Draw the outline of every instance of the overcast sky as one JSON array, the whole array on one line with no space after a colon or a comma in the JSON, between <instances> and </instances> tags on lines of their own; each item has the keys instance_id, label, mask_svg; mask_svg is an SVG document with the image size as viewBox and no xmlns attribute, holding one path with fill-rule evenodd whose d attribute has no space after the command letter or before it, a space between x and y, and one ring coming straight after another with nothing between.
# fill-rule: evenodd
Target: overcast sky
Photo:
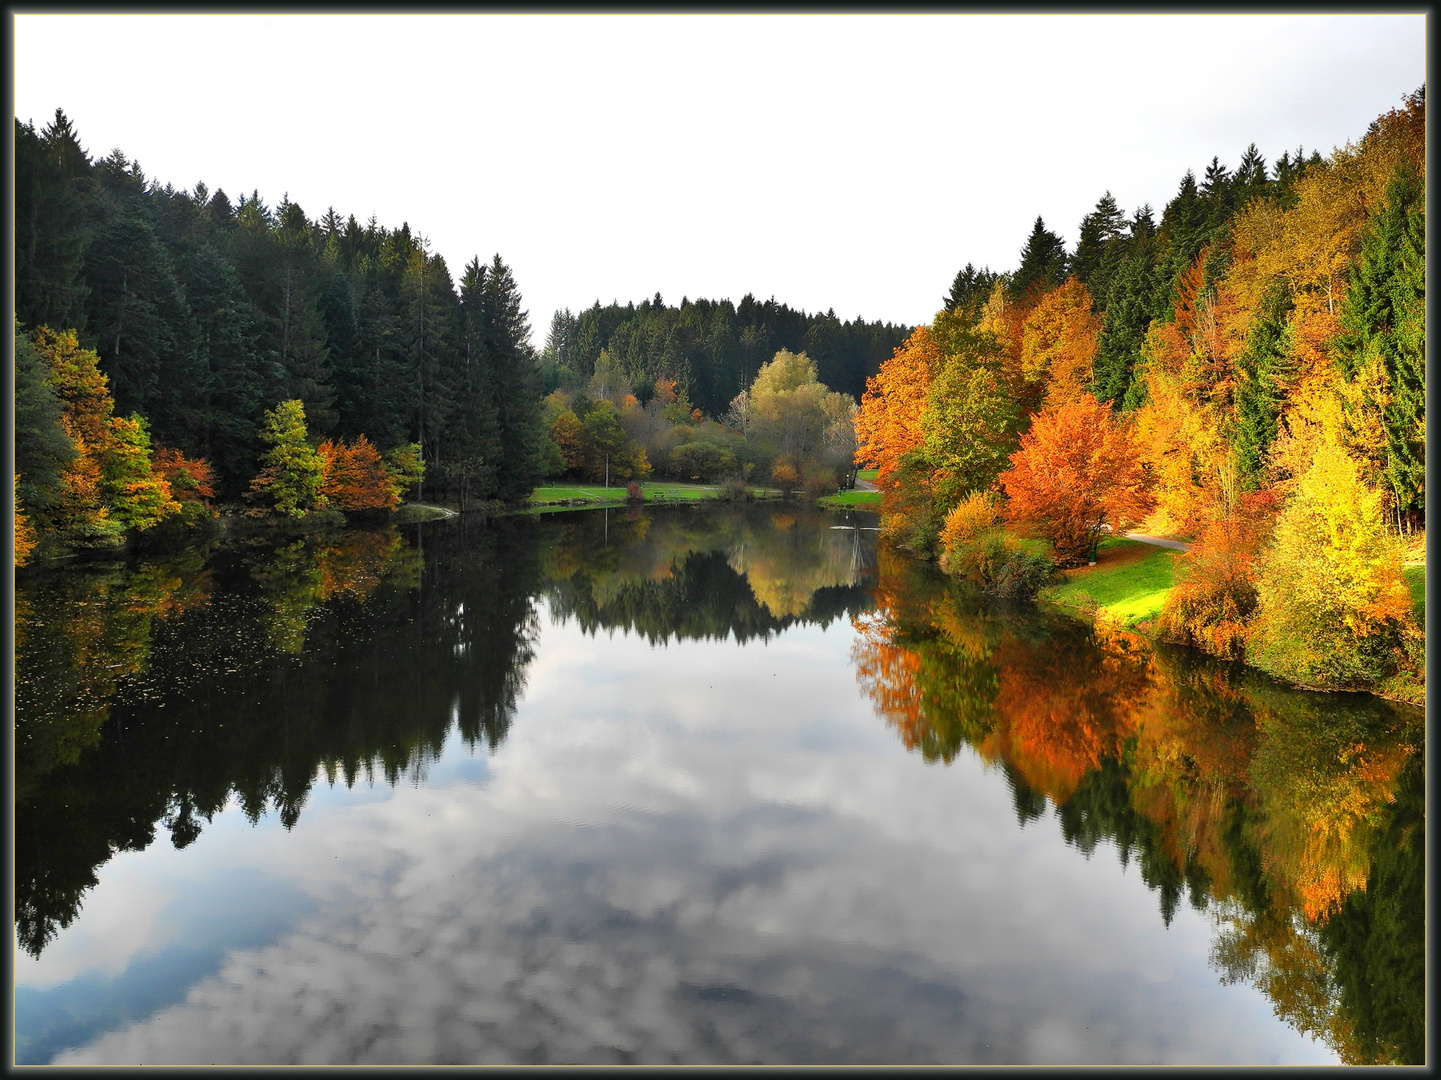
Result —
<instances>
[{"instance_id":1,"label":"overcast sky","mask_svg":"<svg viewBox=\"0 0 1441 1080\"><path fill-rule=\"evenodd\" d=\"M1362 135L1371 121L1425 81L1425 14L1355 15L450 15L85 15L15 14L15 115L42 126L63 107L93 157L118 147L160 182L258 193L272 207L287 193L314 219L328 207L394 228L407 220L446 260L456 278L469 258L499 252L516 273L539 345L555 309L615 300L770 297L802 309L909 324L928 322L963 263L1010 270L1037 214L1073 247L1080 218L1108 188L1127 212L1148 201L1159 213L1188 167L1200 174L1214 154L1232 168L1253 140L1269 161L1299 145L1325 153Z\"/></svg>"}]
</instances>

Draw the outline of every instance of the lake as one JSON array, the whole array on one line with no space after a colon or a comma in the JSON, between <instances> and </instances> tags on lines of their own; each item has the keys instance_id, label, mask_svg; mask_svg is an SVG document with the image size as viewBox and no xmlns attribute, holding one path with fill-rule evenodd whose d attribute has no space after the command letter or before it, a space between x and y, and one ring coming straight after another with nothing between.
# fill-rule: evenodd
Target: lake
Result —
<instances>
[{"instance_id":1,"label":"lake","mask_svg":"<svg viewBox=\"0 0 1441 1080\"><path fill-rule=\"evenodd\" d=\"M76 1064L628 1063L1285 1064L1424 1060L1425 712L1372 697L1291 690L1251 670L1092 627L1034 607L984 607L878 541L875 516L765 503L600 510L205 542L192 549L16 573L16 1062Z\"/></svg>"}]
</instances>

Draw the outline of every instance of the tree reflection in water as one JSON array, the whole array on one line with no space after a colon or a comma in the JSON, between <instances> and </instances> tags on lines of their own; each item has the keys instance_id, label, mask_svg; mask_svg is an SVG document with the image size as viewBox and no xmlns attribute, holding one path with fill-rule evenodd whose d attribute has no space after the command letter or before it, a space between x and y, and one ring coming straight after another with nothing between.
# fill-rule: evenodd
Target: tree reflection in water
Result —
<instances>
[{"instance_id":1,"label":"tree reflection in water","mask_svg":"<svg viewBox=\"0 0 1441 1080\"><path fill-rule=\"evenodd\" d=\"M1123 865L1135 858L1168 926L1182 897L1216 921L1212 962L1224 981L1254 984L1273 1001L1277 1013L1298 1029L1321 1039L1347 1063L1424 1063L1424 714L1365 695L1321 694L1288 689L1249 669L1036 612L979 607L921 565L882 547L877 556L876 610L855 618L854 660L860 685L903 742L930 761L951 762L964 746L1005 772L1022 822L1040 817L1049 802L1067 840L1090 855L1103 840L1114 844Z\"/></svg>"},{"instance_id":2,"label":"tree reflection in water","mask_svg":"<svg viewBox=\"0 0 1441 1080\"><path fill-rule=\"evenodd\" d=\"M717 507L455 522L400 531L350 529L273 541L199 547L176 554L21 573L16 596L16 919L19 944L34 956L74 919L101 866L118 852L148 848L163 823L176 847L188 846L233 797L253 822L269 811L293 827L318 776L333 784L421 777L454 726L468 745L497 748L509 729L535 649L539 599L588 630L623 628L657 642L672 638L766 638L801 620L826 623L858 613L868 601L855 533L830 531L807 509L778 524L770 507ZM754 567L748 580L732 566Z\"/></svg>"},{"instance_id":3,"label":"tree reflection in water","mask_svg":"<svg viewBox=\"0 0 1441 1080\"><path fill-rule=\"evenodd\" d=\"M419 778L454 728L469 746L495 748L506 738L534 656L541 607L591 633L620 629L654 643L686 639L766 640L795 624L851 620L856 677L878 712L927 762L950 762L966 748L1005 774L1022 824L1053 812L1065 839L1088 854L1109 842L1124 864L1134 860L1168 924L1183 900L1216 920L1212 962L1224 981L1257 985L1291 1024L1324 1040L1347 1062L1424 1061L1424 716L1371 697L1294 692L1246 669L1025 609L979 608L927 569L805 507L712 506L441 523L411 529L349 530L266 543L211 545L176 554L18 574L16 602L16 892L18 941L34 956L75 916L100 867L117 852L148 847L162 824L181 848L233 799L252 820L273 812L288 827L298 821L314 784Z\"/></svg>"}]
</instances>

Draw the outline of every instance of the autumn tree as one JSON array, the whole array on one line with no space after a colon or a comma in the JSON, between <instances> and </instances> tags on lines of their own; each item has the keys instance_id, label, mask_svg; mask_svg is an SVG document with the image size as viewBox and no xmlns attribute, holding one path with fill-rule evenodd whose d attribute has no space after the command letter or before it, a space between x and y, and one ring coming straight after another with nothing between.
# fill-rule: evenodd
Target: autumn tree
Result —
<instances>
[{"instance_id":1,"label":"autumn tree","mask_svg":"<svg viewBox=\"0 0 1441 1080\"><path fill-rule=\"evenodd\" d=\"M1120 534L1144 519L1154 506L1149 477L1139 459L1129 429L1112 417L1109 408L1088 397L1039 412L1021 442L1020 449L1010 456L1011 468L999 478L1010 500L1006 515L1013 521L1035 522L1051 541L1063 565L1095 560L1097 546L1104 533Z\"/></svg>"},{"instance_id":2,"label":"autumn tree","mask_svg":"<svg viewBox=\"0 0 1441 1080\"><path fill-rule=\"evenodd\" d=\"M1045 295L1025 319L1022 330L1021 368L1027 382L1045 386L1046 402L1053 405L1078 398L1090 385L1101 320L1092 313L1092 298L1085 285L1077 277L1071 277L1061 286Z\"/></svg>"},{"instance_id":3,"label":"autumn tree","mask_svg":"<svg viewBox=\"0 0 1441 1080\"><path fill-rule=\"evenodd\" d=\"M85 546L112 546L120 541L125 529L146 530L180 509L164 479L153 474L148 426L140 416L116 417L107 378L100 370L96 352L81 348L73 332L56 332L42 326L34 333L34 347L48 365L47 383L63 405L62 430L76 450L76 455L63 469L55 525L70 542Z\"/></svg>"},{"instance_id":4,"label":"autumn tree","mask_svg":"<svg viewBox=\"0 0 1441 1080\"><path fill-rule=\"evenodd\" d=\"M283 516L298 518L324 505L322 492L323 464L320 455L308 444L304 409L301 401L293 399L281 402L265 414L260 437L268 448L261 456L262 471L253 479L247 498L258 502Z\"/></svg>"},{"instance_id":5,"label":"autumn tree","mask_svg":"<svg viewBox=\"0 0 1441 1080\"><path fill-rule=\"evenodd\" d=\"M188 525L216 515L209 502L215 495L213 486L214 478L210 462L202 458L191 458L174 448L160 447L155 449L154 472L168 483L172 495L179 505L181 518Z\"/></svg>"},{"instance_id":6,"label":"autumn tree","mask_svg":"<svg viewBox=\"0 0 1441 1080\"><path fill-rule=\"evenodd\" d=\"M19 567L27 563L37 541L34 529L30 524L22 506L20 496L20 480L18 472L14 477L14 516L13 520L14 566Z\"/></svg>"},{"instance_id":7,"label":"autumn tree","mask_svg":"<svg viewBox=\"0 0 1441 1080\"><path fill-rule=\"evenodd\" d=\"M172 495L168 482L153 471L149 426L142 417L132 414L129 418L111 417L109 438L101 465L101 491L115 518L125 529L145 530L157 524L166 517L180 512L181 506Z\"/></svg>"},{"instance_id":8,"label":"autumn tree","mask_svg":"<svg viewBox=\"0 0 1441 1080\"><path fill-rule=\"evenodd\" d=\"M941 361L940 351L927 326L918 327L868 381L855 422L857 445L854 461L877 469L877 486L884 493L893 487L898 466L903 456L919 447L923 439L921 420L932 378Z\"/></svg>"},{"instance_id":9,"label":"autumn tree","mask_svg":"<svg viewBox=\"0 0 1441 1080\"><path fill-rule=\"evenodd\" d=\"M1278 507L1275 491L1269 490L1246 494L1231 513L1211 521L1178 562L1177 583L1167 595L1157 621L1162 636L1228 659L1242 659L1257 605L1256 562L1269 539Z\"/></svg>"},{"instance_id":10,"label":"autumn tree","mask_svg":"<svg viewBox=\"0 0 1441 1080\"><path fill-rule=\"evenodd\" d=\"M1315 687L1343 688L1369 685L1406 665L1406 647L1421 633L1412 620L1410 594L1401 576L1399 552L1385 531L1381 492L1365 483L1356 462L1339 445L1324 439L1316 446L1312 462L1277 521L1273 542L1262 559L1257 574L1258 611L1248 653L1250 662L1282 677Z\"/></svg>"},{"instance_id":11,"label":"autumn tree","mask_svg":"<svg viewBox=\"0 0 1441 1080\"><path fill-rule=\"evenodd\" d=\"M1002 382L1000 345L990 333L960 333L951 334L950 347L934 376L921 417L922 452L933 473L933 485L938 501L935 511L943 516L967 493L989 489L1003 469L1015 439L1019 421L1015 400Z\"/></svg>"},{"instance_id":12,"label":"autumn tree","mask_svg":"<svg viewBox=\"0 0 1441 1080\"><path fill-rule=\"evenodd\" d=\"M321 496L326 504L347 512L361 512L371 510L393 510L400 504L399 492L379 453L363 434L348 445L339 440L326 440L316 449L322 464Z\"/></svg>"}]
</instances>

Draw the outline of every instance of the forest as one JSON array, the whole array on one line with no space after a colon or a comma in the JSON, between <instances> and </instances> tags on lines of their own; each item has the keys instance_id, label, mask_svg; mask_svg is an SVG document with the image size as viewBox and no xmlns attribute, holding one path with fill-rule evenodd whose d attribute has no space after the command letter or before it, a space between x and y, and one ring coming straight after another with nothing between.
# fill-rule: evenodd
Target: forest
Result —
<instances>
[{"instance_id":1,"label":"forest","mask_svg":"<svg viewBox=\"0 0 1441 1080\"><path fill-rule=\"evenodd\" d=\"M1425 98L1423 86L1332 156L1285 152L1271 167L1253 144L1233 172L1214 158L1199 182L1189 170L1158 219L1149 205L1126 214L1107 191L1081 222L1073 250L1038 217L1014 271L962 268L931 325L918 327L868 383L857 417L857 462L878 469L884 536L986 591L1001 596L1033 595L1052 569L1094 562L1101 539L1133 530L1192 541L1156 629L1166 638L1256 666L1306 687L1380 690L1410 700L1424 700L1424 633L1402 574L1402 550L1425 531Z\"/></svg>"},{"instance_id":2,"label":"forest","mask_svg":"<svg viewBox=\"0 0 1441 1080\"><path fill-rule=\"evenodd\" d=\"M849 476L853 436L842 396L853 399L910 328L803 313L771 300L646 302L555 313L544 350L534 349L517 282L500 256L468 262L458 282L423 235L327 210L314 220L286 195L273 209L255 191L236 200L201 183L188 192L151 179L119 149L92 161L69 118L60 110L42 130L16 120L16 556L20 566L41 542L62 549L117 546L141 531L199 524L219 502L259 517L300 518L320 512L372 513L394 508L409 491L465 509L520 503L544 476L617 476L756 480L823 491Z\"/></svg>"}]
</instances>

